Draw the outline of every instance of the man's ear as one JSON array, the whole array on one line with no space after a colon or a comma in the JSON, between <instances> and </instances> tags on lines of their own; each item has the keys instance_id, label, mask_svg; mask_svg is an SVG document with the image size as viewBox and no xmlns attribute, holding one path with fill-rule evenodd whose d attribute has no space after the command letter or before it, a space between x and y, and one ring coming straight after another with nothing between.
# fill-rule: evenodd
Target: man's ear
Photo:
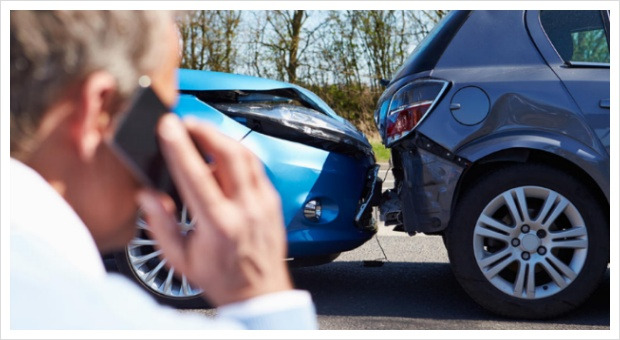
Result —
<instances>
[{"instance_id":1,"label":"man's ear","mask_svg":"<svg viewBox=\"0 0 620 340\"><path fill-rule=\"evenodd\" d=\"M97 149L104 140L106 132L111 122L112 109L115 101L117 84L115 78L107 72L101 71L90 74L82 84L80 89L76 95L79 96L78 104L72 122L72 136L77 146L80 158L86 161L93 158Z\"/></svg>"}]
</instances>

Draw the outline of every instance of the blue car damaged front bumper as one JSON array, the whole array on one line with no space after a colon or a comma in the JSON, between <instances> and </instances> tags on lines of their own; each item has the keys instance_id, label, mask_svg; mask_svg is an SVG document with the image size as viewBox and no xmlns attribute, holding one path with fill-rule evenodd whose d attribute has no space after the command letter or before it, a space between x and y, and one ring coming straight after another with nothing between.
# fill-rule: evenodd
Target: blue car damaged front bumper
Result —
<instances>
[{"instance_id":1,"label":"blue car damaged front bumper","mask_svg":"<svg viewBox=\"0 0 620 340\"><path fill-rule=\"evenodd\" d=\"M287 231L288 257L301 258L333 254L356 248L372 237L376 231L376 225L371 213L372 207L381 192L381 182L377 177L377 166L372 152L353 154L331 150L306 143L284 139L250 128L248 124L221 111L212 104L198 98L197 91L256 90L275 91L281 89L293 89L302 96L302 100L310 101L314 109L340 122L345 121L330 110L328 106L309 91L288 84L251 77L209 72L181 70L181 94L175 112L182 117L190 115L214 124L224 133L239 141L254 153L261 160L272 183L281 196L284 219ZM321 214L318 220L308 219L304 214L304 208L309 201L321 202ZM356 143L369 144L366 139L355 135ZM217 79L220 86L212 85ZM184 84L184 80L189 80L189 84Z\"/></svg>"}]
</instances>

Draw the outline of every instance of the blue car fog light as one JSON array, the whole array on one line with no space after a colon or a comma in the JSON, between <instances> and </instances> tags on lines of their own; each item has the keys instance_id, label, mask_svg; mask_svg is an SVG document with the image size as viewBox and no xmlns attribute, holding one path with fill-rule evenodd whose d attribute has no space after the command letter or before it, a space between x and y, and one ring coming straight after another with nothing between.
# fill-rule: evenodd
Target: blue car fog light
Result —
<instances>
[{"instance_id":1,"label":"blue car fog light","mask_svg":"<svg viewBox=\"0 0 620 340\"><path fill-rule=\"evenodd\" d=\"M313 199L307 202L304 207L304 214L305 218L313 222L317 222L319 221L321 217L322 209L321 202L318 200Z\"/></svg>"}]
</instances>

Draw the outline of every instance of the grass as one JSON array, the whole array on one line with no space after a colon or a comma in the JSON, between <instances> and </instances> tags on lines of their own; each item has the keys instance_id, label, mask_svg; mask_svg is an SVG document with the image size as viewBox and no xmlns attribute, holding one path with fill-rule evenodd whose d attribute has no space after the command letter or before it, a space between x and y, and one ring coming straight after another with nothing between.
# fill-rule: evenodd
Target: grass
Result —
<instances>
[{"instance_id":1,"label":"grass","mask_svg":"<svg viewBox=\"0 0 620 340\"><path fill-rule=\"evenodd\" d=\"M390 150L391 149L385 148L385 146L378 140L372 140L371 143L377 162L388 162L389 159L391 155Z\"/></svg>"}]
</instances>

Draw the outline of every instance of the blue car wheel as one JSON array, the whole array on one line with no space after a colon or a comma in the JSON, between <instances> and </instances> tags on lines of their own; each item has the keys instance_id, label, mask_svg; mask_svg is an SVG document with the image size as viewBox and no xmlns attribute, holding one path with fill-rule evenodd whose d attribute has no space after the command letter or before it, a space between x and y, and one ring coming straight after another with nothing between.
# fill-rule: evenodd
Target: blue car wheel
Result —
<instances>
[{"instance_id":1,"label":"blue car wheel","mask_svg":"<svg viewBox=\"0 0 620 340\"><path fill-rule=\"evenodd\" d=\"M192 285L185 276L175 271L174 267L167 265L167 260L161 257L162 253L157 247L158 243L149 236L149 226L142 217L138 217L136 224L137 232L124 251L115 254L117 264L119 271L132 279L145 289L160 302L179 308L206 308L210 306L202 297L203 290ZM178 215L178 226L183 233L187 233L193 230L195 221L190 216L187 209L184 205Z\"/></svg>"}]
</instances>

